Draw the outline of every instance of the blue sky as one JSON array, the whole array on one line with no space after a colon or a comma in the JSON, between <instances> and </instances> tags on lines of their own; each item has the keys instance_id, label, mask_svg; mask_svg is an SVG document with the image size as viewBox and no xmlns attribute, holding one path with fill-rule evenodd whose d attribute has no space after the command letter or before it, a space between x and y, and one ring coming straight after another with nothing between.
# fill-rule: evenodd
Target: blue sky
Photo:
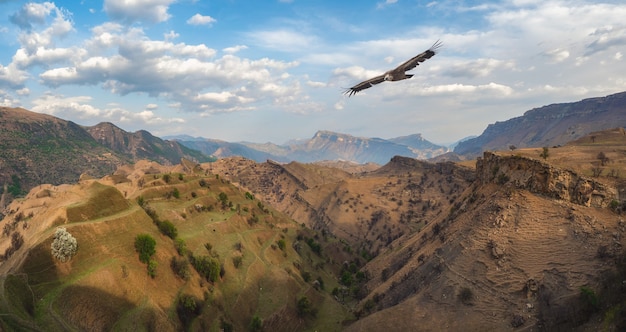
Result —
<instances>
[{"instance_id":1,"label":"blue sky","mask_svg":"<svg viewBox=\"0 0 626 332\"><path fill-rule=\"evenodd\" d=\"M535 107L626 91L626 5L621 1L556 1L516 0L481 2L477 1L437 1L381 0L377 1L249 0L119 0L25 1L0 0L0 83L0 105L23 108L52 115L88 126L107 120L128 131L145 129L159 136L182 134L233 141L270 142L281 144L291 139L312 137L317 130L329 130L358 136L389 138L418 133L435 143L450 143L467 136L481 134L488 124L516 117ZM398 82L384 82L349 98L341 91L363 80L380 74L430 47L437 40L443 41L441 52L412 71L413 78Z\"/></svg>"}]
</instances>

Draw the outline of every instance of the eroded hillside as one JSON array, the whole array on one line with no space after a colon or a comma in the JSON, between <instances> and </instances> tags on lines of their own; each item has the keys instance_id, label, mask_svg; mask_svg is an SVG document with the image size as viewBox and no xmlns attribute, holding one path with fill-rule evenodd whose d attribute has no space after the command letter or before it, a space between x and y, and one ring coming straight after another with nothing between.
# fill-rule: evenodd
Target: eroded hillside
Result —
<instances>
[{"instance_id":1,"label":"eroded hillside","mask_svg":"<svg viewBox=\"0 0 626 332\"><path fill-rule=\"evenodd\" d=\"M212 165L212 169L274 204L298 221L337 236L359 250L363 258L370 259L360 271L366 281L356 289L350 286L356 302L348 303L360 319L346 328L351 331L393 331L578 330L598 329L617 330L626 326L625 295L621 282L626 276L623 247L626 224L621 214L625 206L620 194L621 174L625 174L626 139L608 131L581 139L585 143L562 148L551 148L546 158L540 157L541 149L525 149L499 153L485 153L473 170L450 163L431 164L397 157L376 171L351 175L310 165L221 161ZM605 174L589 174L590 168L599 167L598 151L606 151L612 163L601 166Z\"/></svg>"},{"instance_id":2,"label":"eroded hillside","mask_svg":"<svg viewBox=\"0 0 626 332\"><path fill-rule=\"evenodd\" d=\"M238 157L200 165L185 160L174 168L146 162L120 168L113 175L100 179L83 178L77 185L35 187L25 199L13 202L1 223L5 233L0 239L2 293L1 302L3 329L125 329L203 330L234 329L294 330L403 331L582 331L595 330L618 331L626 329L626 281L624 177L626 173L626 136L619 130L592 134L564 147L485 153L472 168L453 163L429 163L399 156L377 169L355 173L319 164L255 162ZM78 239L79 251L67 264L53 259L49 249L56 226L64 226ZM156 239L155 267L140 262L132 242L143 232Z\"/></svg>"},{"instance_id":3,"label":"eroded hillside","mask_svg":"<svg viewBox=\"0 0 626 332\"><path fill-rule=\"evenodd\" d=\"M298 163L280 164L272 162L258 163L243 159L223 159L205 166L213 172L221 174L237 185L258 195L265 201L308 227L337 236L368 257L375 256L402 236L418 231L438 216L446 213L456 204L458 199L474 180L474 172L470 169L450 163L433 164L404 157L394 157L391 162L375 171L353 174L336 169L319 165Z\"/></svg>"}]
</instances>

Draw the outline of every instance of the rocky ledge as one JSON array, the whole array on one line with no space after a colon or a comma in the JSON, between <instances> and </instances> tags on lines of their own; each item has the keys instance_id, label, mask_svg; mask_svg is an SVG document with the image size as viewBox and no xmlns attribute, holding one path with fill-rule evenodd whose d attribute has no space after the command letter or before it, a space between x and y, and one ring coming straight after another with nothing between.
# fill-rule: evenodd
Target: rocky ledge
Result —
<instances>
[{"instance_id":1,"label":"rocky ledge","mask_svg":"<svg viewBox=\"0 0 626 332\"><path fill-rule=\"evenodd\" d=\"M618 198L617 189L598 182L569 170L557 168L539 160L518 156L504 156L489 152L484 152L483 157L477 160L476 168L478 180L484 183L496 183L502 185L510 184L518 188L550 197L565 200L577 204L590 207L606 207Z\"/></svg>"}]
</instances>

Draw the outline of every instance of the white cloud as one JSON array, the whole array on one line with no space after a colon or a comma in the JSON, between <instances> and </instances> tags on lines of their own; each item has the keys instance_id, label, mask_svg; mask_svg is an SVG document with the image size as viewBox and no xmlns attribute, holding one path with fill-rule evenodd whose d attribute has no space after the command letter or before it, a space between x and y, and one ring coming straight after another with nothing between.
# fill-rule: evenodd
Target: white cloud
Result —
<instances>
[{"instance_id":1,"label":"white cloud","mask_svg":"<svg viewBox=\"0 0 626 332\"><path fill-rule=\"evenodd\" d=\"M506 61L494 59L482 59L456 61L452 63L448 63L443 70L445 75L458 78L462 77L469 78L486 77L490 75L495 71L500 70L512 71L515 67L513 60ZM441 67L439 64L434 67Z\"/></svg>"},{"instance_id":2,"label":"white cloud","mask_svg":"<svg viewBox=\"0 0 626 332\"><path fill-rule=\"evenodd\" d=\"M546 51L545 54L547 56L554 62L556 63L561 62L565 60L570 57L570 53L569 51L557 48L549 51Z\"/></svg>"},{"instance_id":3,"label":"white cloud","mask_svg":"<svg viewBox=\"0 0 626 332\"><path fill-rule=\"evenodd\" d=\"M100 122L106 121L116 123L132 124L133 127L144 128L150 125L182 123L186 120L179 118L164 118L156 115L150 107L140 112L133 112L123 108L118 105L112 105L106 108L99 108L92 105L94 100L89 96L67 96L51 93L47 93L31 101L33 105L32 111L53 115L65 119L80 119L94 124Z\"/></svg>"},{"instance_id":4,"label":"white cloud","mask_svg":"<svg viewBox=\"0 0 626 332\"><path fill-rule=\"evenodd\" d=\"M21 88L23 89L16 90L16 93L21 96L28 96L30 93L30 89L26 88Z\"/></svg>"},{"instance_id":5,"label":"white cloud","mask_svg":"<svg viewBox=\"0 0 626 332\"><path fill-rule=\"evenodd\" d=\"M191 25L205 25L210 26L217 21L217 20L210 16L204 16L200 14L197 13L190 18L186 21L186 22Z\"/></svg>"},{"instance_id":6,"label":"white cloud","mask_svg":"<svg viewBox=\"0 0 626 332\"><path fill-rule=\"evenodd\" d=\"M44 71L39 76L43 83L52 87L57 87L70 84L87 85L100 85L115 94L124 95L135 93L146 93L152 96L160 96L180 104L180 109L185 111L218 112L249 109L248 103L253 100L270 100L277 103L277 98L292 94L302 94L301 86L285 71L298 65L297 62L284 62L265 58L253 60L238 57L231 54L226 54L220 58L214 58L216 51L203 44L193 45L148 39L142 29L134 28L127 29L115 24L108 24L92 29L93 37L86 44L85 53L76 52L82 56L73 59L70 66L58 66ZM245 46L235 46L231 51L245 48Z\"/></svg>"},{"instance_id":7,"label":"white cloud","mask_svg":"<svg viewBox=\"0 0 626 332\"><path fill-rule=\"evenodd\" d=\"M358 66L352 66L345 68L337 68L332 71L333 76L332 81L339 80L339 81L354 80L363 80L371 78L375 76L381 75L384 71L376 71L366 70L365 68ZM353 83L358 83L357 81Z\"/></svg>"},{"instance_id":8,"label":"white cloud","mask_svg":"<svg viewBox=\"0 0 626 332\"><path fill-rule=\"evenodd\" d=\"M173 40L179 38L180 36L180 34L175 32L175 31L172 30L164 34L164 40L167 41Z\"/></svg>"},{"instance_id":9,"label":"white cloud","mask_svg":"<svg viewBox=\"0 0 626 332\"><path fill-rule=\"evenodd\" d=\"M0 106L7 107L15 107L19 106L19 101L14 98L11 94L1 89L0 90Z\"/></svg>"},{"instance_id":10,"label":"white cloud","mask_svg":"<svg viewBox=\"0 0 626 332\"><path fill-rule=\"evenodd\" d=\"M74 30L71 19L67 17L66 12L56 7L53 3L46 2L42 4L29 3L23 6L19 12L11 16L10 20L22 29L18 37L18 39L23 49L28 53L32 53L42 47L46 48L53 47L56 40L64 37ZM48 23L49 17L51 21ZM36 27L40 28L38 31Z\"/></svg>"},{"instance_id":11,"label":"white cloud","mask_svg":"<svg viewBox=\"0 0 626 332\"><path fill-rule=\"evenodd\" d=\"M14 14L9 16L11 22L17 25L21 28L27 30L32 28L32 24L41 24L45 23L46 18L52 11L56 9L55 3L47 2L42 3L29 3L24 5L18 12Z\"/></svg>"},{"instance_id":12,"label":"white cloud","mask_svg":"<svg viewBox=\"0 0 626 332\"><path fill-rule=\"evenodd\" d=\"M306 82L307 85L314 88L322 88L327 86L327 84L323 82L311 81L310 80Z\"/></svg>"},{"instance_id":13,"label":"white cloud","mask_svg":"<svg viewBox=\"0 0 626 332\"><path fill-rule=\"evenodd\" d=\"M410 93L414 95L447 95L461 93L474 93L484 91L496 92L502 95L511 95L514 91L512 88L505 85L489 82L491 83L480 85L452 84L422 87L421 89L406 89L411 91Z\"/></svg>"},{"instance_id":14,"label":"white cloud","mask_svg":"<svg viewBox=\"0 0 626 332\"><path fill-rule=\"evenodd\" d=\"M225 52L223 53L234 54L242 50L248 49L249 48L245 45L238 45L234 46L225 48L221 51Z\"/></svg>"},{"instance_id":15,"label":"white cloud","mask_svg":"<svg viewBox=\"0 0 626 332\"><path fill-rule=\"evenodd\" d=\"M49 48L39 47L30 53L27 50L22 48L17 50L16 54L13 57L13 62L21 68L25 68L36 65L48 66L57 63L62 63L74 58L79 58L86 53L85 50L77 48Z\"/></svg>"},{"instance_id":16,"label":"white cloud","mask_svg":"<svg viewBox=\"0 0 626 332\"><path fill-rule=\"evenodd\" d=\"M25 83L29 76L27 72L22 70L18 68L16 64L12 63L7 66L0 65L0 86L5 86L13 88L18 88L22 87L24 83Z\"/></svg>"},{"instance_id":17,"label":"white cloud","mask_svg":"<svg viewBox=\"0 0 626 332\"><path fill-rule=\"evenodd\" d=\"M104 11L113 19L128 24L133 23L137 21L151 23L157 23L167 21L171 16L168 12L169 6L176 1L174 0L104 0Z\"/></svg>"}]
</instances>

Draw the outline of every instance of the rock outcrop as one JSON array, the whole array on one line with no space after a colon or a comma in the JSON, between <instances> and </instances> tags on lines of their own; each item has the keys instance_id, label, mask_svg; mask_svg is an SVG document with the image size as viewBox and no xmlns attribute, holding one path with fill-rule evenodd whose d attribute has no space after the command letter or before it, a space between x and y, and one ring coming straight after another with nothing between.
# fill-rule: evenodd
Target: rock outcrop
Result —
<instances>
[{"instance_id":1,"label":"rock outcrop","mask_svg":"<svg viewBox=\"0 0 626 332\"><path fill-rule=\"evenodd\" d=\"M590 207L607 207L613 200L617 199L617 190L604 184L598 182L569 170L561 169L550 165L539 160L518 156L504 156L489 152L484 152L483 157L478 159L476 164L477 176L482 183L510 184L516 187L557 199L565 200L577 204Z\"/></svg>"}]
</instances>

